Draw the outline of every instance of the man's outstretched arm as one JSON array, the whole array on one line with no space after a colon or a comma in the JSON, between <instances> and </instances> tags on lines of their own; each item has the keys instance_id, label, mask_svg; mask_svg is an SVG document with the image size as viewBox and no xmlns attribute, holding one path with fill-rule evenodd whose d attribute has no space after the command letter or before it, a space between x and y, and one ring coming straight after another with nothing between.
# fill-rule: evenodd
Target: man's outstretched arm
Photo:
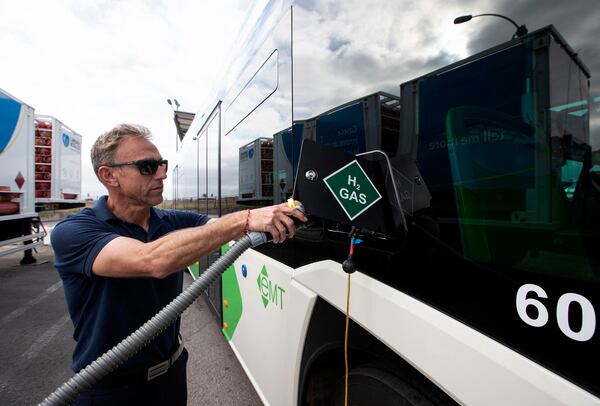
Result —
<instances>
[{"instance_id":1,"label":"man's outstretched arm","mask_svg":"<svg viewBox=\"0 0 600 406\"><path fill-rule=\"evenodd\" d=\"M273 237L273 243L279 243L294 236L296 230L292 216L306 222L306 217L299 211L288 207L286 203L277 205L251 210L249 217L246 211L236 212L210 222L203 226L184 229L170 233L154 241L146 243L127 237L118 237L109 242L99 253L93 263L92 272L97 275L111 277L148 277L163 278L194 263L204 256L214 251L227 242L241 237L245 231L258 231L269 232ZM248 226L245 230L247 216L248 220Z\"/></svg>"}]
</instances>

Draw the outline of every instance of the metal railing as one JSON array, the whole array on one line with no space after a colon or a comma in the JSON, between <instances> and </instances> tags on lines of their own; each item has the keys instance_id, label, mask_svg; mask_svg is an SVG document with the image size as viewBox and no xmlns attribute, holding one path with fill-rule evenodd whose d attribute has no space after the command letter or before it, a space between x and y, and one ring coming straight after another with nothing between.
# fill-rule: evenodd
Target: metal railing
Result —
<instances>
[{"instance_id":1,"label":"metal railing","mask_svg":"<svg viewBox=\"0 0 600 406\"><path fill-rule=\"evenodd\" d=\"M39 217L32 219L32 233L18 237L2 241L0 241L0 256L8 255L16 252L28 250L43 244L47 233ZM20 245L13 246L18 243ZM25 242L30 241L30 244Z\"/></svg>"}]
</instances>

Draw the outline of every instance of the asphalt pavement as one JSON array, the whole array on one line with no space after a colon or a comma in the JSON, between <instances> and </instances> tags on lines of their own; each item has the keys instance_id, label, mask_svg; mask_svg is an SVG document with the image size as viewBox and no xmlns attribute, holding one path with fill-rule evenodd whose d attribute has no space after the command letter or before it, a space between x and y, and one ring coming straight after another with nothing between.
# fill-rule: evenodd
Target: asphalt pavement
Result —
<instances>
[{"instance_id":1,"label":"asphalt pavement","mask_svg":"<svg viewBox=\"0 0 600 406\"><path fill-rule=\"evenodd\" d=\"M66 307L61 281L53 266L53 255L50 247L42 246L35 255L38 262L32 265L20 266L21 252L0 258L0 405L29 405L39 403L74 374L70 369L71 356L74 344L72 337L73 329ZM190 355L187 368L188 374L188 405L263 405L230 347L221 333L218 324L202 297L191 305L184 313L182 319L182 334ZM191 278L186 274L185 284L191 283Z\"/></svg>"}]
</instances>

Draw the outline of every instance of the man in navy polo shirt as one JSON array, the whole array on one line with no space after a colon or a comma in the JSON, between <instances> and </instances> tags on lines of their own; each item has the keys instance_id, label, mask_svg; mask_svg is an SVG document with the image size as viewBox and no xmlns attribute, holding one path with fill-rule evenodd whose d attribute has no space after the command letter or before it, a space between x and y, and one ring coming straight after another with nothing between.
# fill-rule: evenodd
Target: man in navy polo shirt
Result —
<instances>
[{"instance_id":1,"label":"man in navy polo shirt","mask_svg":"<svg viewBox=\"0 0 600 406\"><path fill-rule=\"evenodd\" d=\"M51 237L56 267L62 279L68 308L74 327L75 346L72 369L78 372L134 331L176 297L182 290L183 277L180 271L230 240L239 238L247 231L266 231L272 234L274 243L278 243L295 234L295 227L290 215L306 222L304 215L284 204L233 213L218 219L213 219L190 212L161 210L153 207L162 202L163 181L167 176L168 165L150 139L150 132L143 126L122 124L99 137L92 148L91 157L95 173L108 191L108 196L101 197L95 206L68 217L54 228ZM154 404L185 405L187 398L186 373L187 352L181 343L178 320L138 353L92 388L79 396L75 404ZM162 375L156 366L165 363L171 367Z\"/></svg>"}]
</instances>

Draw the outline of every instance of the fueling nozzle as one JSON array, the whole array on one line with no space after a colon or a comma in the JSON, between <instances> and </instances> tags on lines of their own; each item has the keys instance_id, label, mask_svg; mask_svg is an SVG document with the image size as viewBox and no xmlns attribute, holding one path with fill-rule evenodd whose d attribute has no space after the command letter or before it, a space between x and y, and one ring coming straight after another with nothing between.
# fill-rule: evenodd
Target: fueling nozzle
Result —
<instances>
[{"instance_id":1,"label":"fueling nozzle","mask_svg":"<svg viewBox=\"0 0 600 406\"><path fill-rule=\"evenodd\" d=\"M294 198L289 198L287 201L288 207L293 208L291 209L296 209L303 213L304 214L306 214L305 211L303 204L301 202L297 202Z\"/></svg>"},{"instance_id":2,"label":"fueling nozzle","mask_svg":"<svg viewBox=\"0 0 600 406\"><path fill-rule=\"evenodd\" d=\"M302 203L298 202L293 198L289 198L287 201L288 207L295 209L299 211L306 216L306 212L304 207ZM292 217L293 220L296 227L296 229L303 228L306 224L294 217Z\"/></svg>"},{"instance_id":3,"label":"fueling nozzle","mask_svg":"<svg viewBox=\"0 0 600 406\"><path fill-rule=\"evenodd\" d=\"M287 200L287 204L289 208L295 209L299 211L303 214L306 215L304 207L302 203L298 202L292 197ZM288 217L291 217L294 223L296 229L299 229L305 227L305 225L302 221L295 217L291 216ZM266 236L267 241L272 241L273 239L271 234L267 232L263 232Z\"/></svg>"}]
</instances>

